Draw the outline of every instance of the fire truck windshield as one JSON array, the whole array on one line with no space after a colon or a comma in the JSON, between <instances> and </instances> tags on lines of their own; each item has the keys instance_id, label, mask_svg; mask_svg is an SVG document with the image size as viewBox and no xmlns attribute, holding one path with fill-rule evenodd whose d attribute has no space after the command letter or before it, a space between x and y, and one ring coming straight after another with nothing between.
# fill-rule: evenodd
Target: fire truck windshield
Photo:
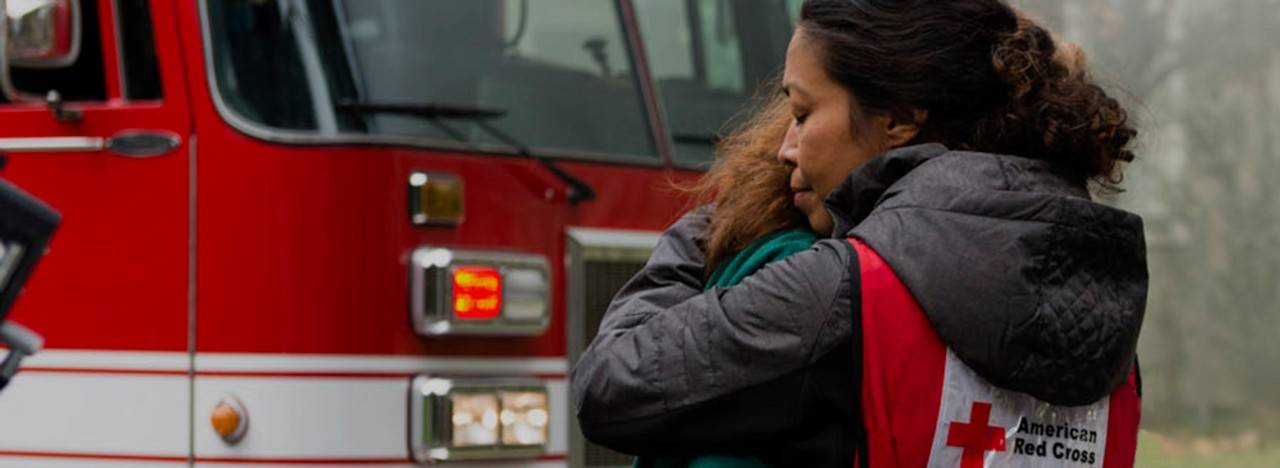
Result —
<instances>
[{"instance_id":1,"label":"fire truck windshield","mask_svg":"<svg viewBox=\"0 0 1280 468\"><path fill-rule=\"evenodd\" d=\"M733 119L742 115L760 83L778 77L792 29L793 15L801 3L797 0L633 0L639 27L644 39L650 73L657 88L673 144L673 157L676 163L686 166L699 165L711 159L713 145L724 132L733 126Z\"/></svg>"},{"instance_id":2,"label":"fire truck windshield","mask_svg":"<svg viewBox=\"0 0 1280 468\"><path fill-rule=\"evenodd\" d=\"M624 18L631 17L643 42L650 75L676 163L689 168L709 162L715 142L749 103L759 83L778 76L798 0L633 0L633 15L622 14L622 2L599 0L226 0L204 2L212 78L221 110L232 123L251 134L295 142L381 142L423 145L464 145L482 150L512 151L509 141L518 141L527 153L656 164L659 160ZM483 116L422 116L423 105L433 109L467 109L493 111Z\"/></svg>"},{"instance_id":3,"label":"fire truck windshield","mask_svg":"<svg viewBox=\"0 0 1280 468\"><path fill-rule=\"evenodd\" d=\"M508 150L510 146L479 126L489 124L538 152L568 153L624 161L657 161L657 153L616 2L560 0L231 0L204 2L214 83L224 110L262 134L313 137L320 141L461 141L474 146ZM376 112L343 103L431 104L441 108L501 110L485 119L434 119L397 112Z\"/></svg>"}]
</instances>

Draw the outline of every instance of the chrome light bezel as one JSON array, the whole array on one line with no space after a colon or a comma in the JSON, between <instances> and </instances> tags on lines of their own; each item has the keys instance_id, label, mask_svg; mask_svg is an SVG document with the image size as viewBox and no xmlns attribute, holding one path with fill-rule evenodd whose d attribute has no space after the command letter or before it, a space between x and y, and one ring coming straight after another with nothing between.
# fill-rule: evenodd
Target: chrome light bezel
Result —
<instances>
[{"instance_id":1,"label":"chrome light bezel","mask_svg":"<svg viewBox=\"0 0 1280 468\"><path fill-rule=\"evenodd\" d=\"M550 415L553 410L547 385L543 382L529 379L502 379L454 378L425 375L420 375L414 378L410 386L409 433L409 446L416 462L423 463L477 459L509 459L534 458L545 454L552 434L551 420L546 423L544 441L540 444L524 445L503 443L503 424L499 420L496 430L496 443L492 445L461 447L453 445L452 398L456 395L493 395L497 402L499 416L502 411L502 393L507 392L529 392L542 394L546 400L546 412Z\"/></svg>"},{"instance_id":2,"label":"chrome light bezel","mask_svg":"<svg viewBox=\"0 0 1280 468\"><path fill-rule=\"evenodd\" d=\"M430 337L454 335L518 335L530 336L544 334L550 322L552 281L548 259L542 255L448 249L423 246L414 250L409 260L409 310L415 330L421 336ZM503 309L496 318L485 320L458 320L453 308L452 266L492 266L503 276ZM542 303L542 314L536 317L516 318L507 315L508 294L517 294L507 280L508 275L517 272L537 273L544 281L542 289L522 295L522 300Z\"/></svg>"}]
</instances>

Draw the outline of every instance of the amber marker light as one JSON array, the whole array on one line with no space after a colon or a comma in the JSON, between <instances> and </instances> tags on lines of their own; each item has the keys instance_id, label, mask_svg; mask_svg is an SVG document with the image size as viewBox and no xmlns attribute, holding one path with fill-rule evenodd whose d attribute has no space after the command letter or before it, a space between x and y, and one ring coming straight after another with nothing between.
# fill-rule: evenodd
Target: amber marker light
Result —
<instances>
[{"instance_id":1,"label":"amber marker light","mask_svg":"<svg viewBox=\"0 0 1280 468\"><path fill-rule=\"evenodd\" d=\"M502 276L500 271L495 268L486 266L469 266L463 265L452 267L452 296L455 316L459 319L466 320L490 320L498 317L502 310Z\"/></svg>"},{"instance_id":2,"label":"amber marker light","mask_svg":"<svg viewBox=\"0 0 1280 468\"><path fill-rule=\"evenodd\" d=\"M236 397L230 396L221 400L214 408L211 414L210 421L216 433L228 444L235 444L243 438L248 429L248 415L243 404Z\"/></svg>"},{"instance_id":3,"label":"amber marker light","mask_svg":"<svg viewBox=\"0 0 1280 468\"><path fill-rule=\"evenodd\" d=\"M408 209L411 223L416 226L434 225L443 226L457 226L463 221L465 204L462 180L454 174L421 172L415 171L409 175Z\"/></svg>"}]
</instances>

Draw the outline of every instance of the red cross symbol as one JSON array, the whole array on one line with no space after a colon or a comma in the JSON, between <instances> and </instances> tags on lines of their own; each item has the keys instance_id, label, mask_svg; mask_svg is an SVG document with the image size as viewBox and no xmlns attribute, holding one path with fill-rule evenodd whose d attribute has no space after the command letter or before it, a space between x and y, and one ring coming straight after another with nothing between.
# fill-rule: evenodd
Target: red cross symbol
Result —
<instances>
[{"instance_id":1,"label":"red cross symbol","mask_svg":"<svg viewBox=\"0 0 1280 468\"><path fill-rule=\"evenodd\" d=\"M992 404L974 401L968 424L955 421L950 423L946 445L964 448L960 468L983 468L985 452L990 451L1005 452L1005 435L1003 427L993 426L988 426Z\"/></svg>"}]
</instances>

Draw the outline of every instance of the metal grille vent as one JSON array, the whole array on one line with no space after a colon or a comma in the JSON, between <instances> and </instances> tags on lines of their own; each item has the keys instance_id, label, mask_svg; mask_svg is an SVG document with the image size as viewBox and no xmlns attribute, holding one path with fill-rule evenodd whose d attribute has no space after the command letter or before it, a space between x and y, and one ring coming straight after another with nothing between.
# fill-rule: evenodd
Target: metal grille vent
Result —
<instances>
[{"instance_id":1,"label":"metal grille vent","mask_svg":"<svg viewBox=\"0 0 1280 468\"><path fill-rule=\"evenodd\" d=\"M590 343L596 335L600 324L609 305L617 291L638 272L644 266L644 262L602 261L591 261L585 263L584 328L583 333L584 343Z\"/></svg>"},{"instance_id":2,"label":"metal grille vent","mask_svg":"<svg viewBox=\"0 0 1280 468\"><path fill-rule=\"evenodd\" d=\"M569 228L567 246L568 357L571 365L594 338L604 315L616 292L643 267L658 240L658 233L651 232L582 228ZM576 419L570 414L570 468L629 467L633 464L631 456L618 453L585 440L576 425Z\"/></svg>"},{"instance_id":3,"label":"metal grille vent","mask_svg":"<svg viewBox=\"0 0 1280 468\"><path fill-rule=\"evenodd\" d=\"M610 302L618 290L643 267L644 262L622 261L589 261L584 263L584 325L582 331L582 343L589 344L595 337L604 314ZM587 467L631 466L633 457L613 451L584 440L583 464Z\"/></svg>"}]
</instances>

